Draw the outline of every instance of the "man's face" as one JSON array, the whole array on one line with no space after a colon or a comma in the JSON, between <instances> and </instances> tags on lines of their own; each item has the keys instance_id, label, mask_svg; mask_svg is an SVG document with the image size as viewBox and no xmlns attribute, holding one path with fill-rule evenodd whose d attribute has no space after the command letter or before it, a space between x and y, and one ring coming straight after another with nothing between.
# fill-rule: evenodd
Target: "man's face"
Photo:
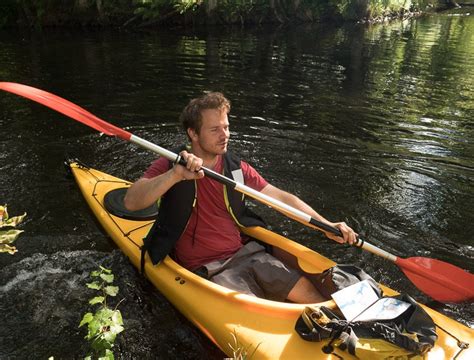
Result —
<instances>
[{"instance_id":1,"label":"man's face","mask_svg":"<svg viewBox=\"0 0 474 360\"><path fill-rule=\"evenodd\" d=\"M201 149L201 150L210 155L221 155L226 153L230 134L228 117L226 111L217 109L206 109L201 112L202 118L202 125L199 134L188 128L193 143L197 143Z\"/></svg>"}]
</instances>

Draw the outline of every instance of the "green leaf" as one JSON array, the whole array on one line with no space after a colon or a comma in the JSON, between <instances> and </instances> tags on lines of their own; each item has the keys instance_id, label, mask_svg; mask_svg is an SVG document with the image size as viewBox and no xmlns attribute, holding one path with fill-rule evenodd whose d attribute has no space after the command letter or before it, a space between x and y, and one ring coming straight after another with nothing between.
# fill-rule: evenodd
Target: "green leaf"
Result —
<instances>
[{"instance_id":1,"label":"green leaf","mask_svg":"<svg viewBox=\"0 0 474 360\"><path fill-rule=\"evenodd\" d=\"M98 296L96 297L95 297L90 300L89 299L89 304L93 305L98 303L102 303L105 299L105 297L103 296Z\"/></svg>"},{"instance_id":2,"label":"green leaf","mask_svg":"<svg viewBox=\"0 0 474 360\"><path fill-rule=\"evenodd\" d=\"M112 345L114 342L116 338L117 333L110 331L108 331L103 334L103 339L108 342L108 343Z\"/></svg>"},{"instance_id":3,"label":"green leaf","mask_svg":"<svg viewBox=\"0 0 474 360\"><path fill-rule=\"evenodd\" d=\"M91 289L99 290L101 289L101 285L97 282L93 282L91 283L87 283L86 286Z\"/></svg>"},{"instance_id":4,"label":"green leaf","mask_svg":"<svg viewBox=\"0 0 474 360\"><path fill-rule=\"evenodd\" d=\"M98 360L114 360L114 355L112 351L108 349L105 350L105 355L98 358Z\"/></svg>"},{"instance_id":5,"label":"green leaf","mask_svg":"<svg viewBox=\"0 0 474 360\"><path fill-rule=\"evenodd\" d=\"M102 266L100 266L100 269L107 274L111 274L112 272L111 270L106 268Z\"/></svg>"},{"instance_id":6,"label":"green leaf","mask_svg":"<svg viewBox=\"0 0 474 360\"><path fill-rule=\"evenodd\" d=\"M119 287L117 286L106 286L105 289L106 294L110 296L116 296L119 290Z\"/></svg>"},{"instance_id":7,"label":"green leaf","mask_svg":"<svg viewBox=\"0 0 474 360\"><path fill-rule=\"evenodd\" d=\"M83 326L83 325L88 323L93 320L93 314L91 313L86 313L83 317L81 323L80 321L79 327Z\"/></svg>"},{"instance_id":8,"label":"green leaf","mask_svg":"<svg viewBox=\"0 0 474 360\"><path fill-rule=\"evenodd\" d=\"M99 277L101 273L102 272L97 271L93 271L89 274L93 277Z\"/></svg>"},{"instance_id":9,"label":"green leaf","mask_svg":"<svg viewBox=\"0 0 474 360\"><path fill-rule=\"evenodd\" d=\"M101 327L100 323L95 316L89 323L88 326L88 334L85 338L89 340L92 339L97 336Z\"/></svg>"},{"instance_id":10,"label":"green leaf","mask_svg":"<svg viewBox=\"0 0 474 360\"><path fill-rule=\"evenodd\" d=\"M103 339L102 334L101 335L95 338L91 344L91 347L95 350L99 352L112 347L112 344L109 343Z\"/></svg>"},{"instance_id":11,"label":"green leaf","mask_svg":"<svg viewBox=\"0 0 474 360\"><path fill-rule=\"evenodd\" d=\"M16 247L8 245L9 244L0 244L0 253L4 253L6 252L12 255L14 255L18 250L17 251Z\"/></svg>"},{"instance_id":12,"label":"green leaf","mask_svg":"<svg viewBox=\"0 0 474 360\"><path fill-rule=\"evenodd\" d=\"M96 317L105 325L109 325L113 322L111 320L114 311L108 308L105 307L100 309L96 312Z\"/></svg>"},{"instance_id":13,"label":"green leaf","mask_svg":"<svg viewBox=\"0 0 474 360\"><path fill-rule=\"evenodd\" d=\"M120 325L112 325L110 328L110 332L111 332L117 335L117 334L121 333L124 329L124 327Z\"/></svg>"},{"instance_id":14,"label":"green leaf","mask_svg":"<svg viewBox=\"0 0 474 360\"><path fill-rule=\"evenodd\" d=\"M12 217L5 220L1 223L0 224L0 228L5 227L15 227L23 221L27 214L26 215L26 211L23 215L19 216Z\"/></svg>"},{"instance_id":15,"label":"green leaf","mask_svg":"<svg viewBox=\"0 0 474 360\"><path fill-rule=\"evenodd\" d=\"M5 204L4 206L0 205L0 228L2 224L7 221L9 216L8 217L7 205Z\"/></svg>"},{"instance_id":16,"label":"green leaf","mask_svg":"<svg viewBox=\"0 0 474 360\"><path fill-rule=\"evenodd\" d=\"M0 232L0 244L10 244L14 242L22 232L24 232L25 231L21 230L11 229L13 230L1 231Z\"/></svg>"},{"instance_id":17,"label":"green leaf","mask_svg":"<svg viewBox=\"0 0 474 360\"><path fill-rule=\"evenodd\" d=\"M112 316L112 320L115 326L116 325L123 325L123 321L121 313L119 310L115 310Z\"/></svg>"},{"instance_id":18,"label":"green leaf","mask_svg":"<svg viewBox=\"0 0 474 360\"><path fill-rule=\"evenodd\" d=\"M113 282L114 278L114 275L112 274L106 274L102 273L100 276L100 278L104 280L105 282L109 283L109 284Z\"/></svg>"}]
</instances>

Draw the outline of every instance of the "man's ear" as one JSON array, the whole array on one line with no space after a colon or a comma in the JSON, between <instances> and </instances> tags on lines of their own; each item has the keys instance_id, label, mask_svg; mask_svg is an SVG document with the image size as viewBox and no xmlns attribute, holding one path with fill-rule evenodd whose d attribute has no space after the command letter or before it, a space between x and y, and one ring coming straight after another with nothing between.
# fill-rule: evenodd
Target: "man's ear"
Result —
<instances>
[{"instance_id":1,"label":"man's ear","mask_svg":"<svg viewBox=\"0 0 474 360\"><path fill-rule=\"evenodd\" d=\"M187 131L187 133L190 139L196 141L198 139L198 135L194 129L190 128L188 128Z\"/></svg>"}]
</instances>

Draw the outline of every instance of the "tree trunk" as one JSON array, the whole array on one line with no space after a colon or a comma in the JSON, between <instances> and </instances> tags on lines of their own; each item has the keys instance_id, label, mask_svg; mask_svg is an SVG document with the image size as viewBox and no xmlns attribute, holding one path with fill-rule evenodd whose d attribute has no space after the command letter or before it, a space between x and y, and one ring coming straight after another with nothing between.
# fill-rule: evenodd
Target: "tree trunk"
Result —
<instances>
[{"instance_id":1,"label":"tree trunk","mask_svg":"<svg viewBox=\"0 0 474 360\"><path fill-rule=\"evenodd\" d=\"M82 11L86 10L88 6L88 0L76 0L74 6L77 10Z\"/></svg>"},{"instance_id":2,"label":"tree trunk","mask_svg":"<svg viewBox=\"0 0 474 360\"><path fill-rule=\"evenodd\" d=\"M104 7L104 0L96 0L96 4L98 15L99 22L101 25L105 25L109 23L109 19L107 19L107 16Z\"/></svg>"},{"instance_id":3,"label":"tree trunk","mask_svg":"<svg viewBox=\"0 0 474 360\"><path fill-rule=\"evenodd\" d=\"M30 27L32 27L33 26L35 22L35 18L32 11L31 10L27 5L26 3L22 1L20 4L21 4L21 17L23 17L25 19L25 23Z\"/></svg>"},{"instance_id":4,"label":"tree trunk","mask_svg":"<svg viewBox=\"0 0 474 360\"><path fill-rule=\"evenodd\" d=\"M296 13L300 5L301 1L302 0L293 0L292 3L292 5L294 13Z\"/></svg>"},{"instance_id":5,"label":"tree trunk","mask_svg":"<svg viewBox=\"0 0 474 360\"><path fill-rule=\"evenodd\" d=\"M446 0L447 7L450 8L460 8L461 6L454 0Z\"/></svg>"},{"instance_id":6,"label":"tree trunk","mask_svg":"<svg viewBox=\"0 0 474 360\"><path fill-rule=\"evenodd\" d=\"M217 0L208 0L207 3L206 12L208 16L214 11L217 6Z\"/></svg>"},{"instance_id":7,"label":"tree trunk","mask_svg":"<svg viewBox=\"0 0 474 360\"><path fill-rule=\"evenodd\" d=\"M103 10L103 1L101 0L96 0L97 9L98 13L100 19L102 19L104 15Z\"/></svg>"},{"instance_id":8,"label":"tree trunk","mask_svg":"<svg viewBox=\"0 0 474 360\"><path fill-rule=\"evenodd\" d=\"M280 23L284 23L285 21L280 14L278 8L280 8L279 0L270 0L269 2L270 8L272 11L273 15ZM283 15L286 19L286 15L284 14Z\"/></svg>"}]
</instances>

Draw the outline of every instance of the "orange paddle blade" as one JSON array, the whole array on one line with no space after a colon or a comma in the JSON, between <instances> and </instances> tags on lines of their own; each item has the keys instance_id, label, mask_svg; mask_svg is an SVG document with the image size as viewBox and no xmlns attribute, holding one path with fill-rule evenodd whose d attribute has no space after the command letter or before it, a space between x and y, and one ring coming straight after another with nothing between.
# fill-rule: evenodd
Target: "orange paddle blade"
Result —
<instances>
[{"instance_id":1,"label":"orange paddle blade","mask_svg":"<svg viewBox=\"0 0 474 360\"><path fill-rule=\"evenodd\" d=\"M474 302L474 275L449 263L434 259L422 257L412 257L407 259L399 258L394 262L400 266L407 277L423 292L436 300L444 303L449 302L453 303L466 302Z\"/></svg>"},{"instance_id":2,"label":"orange paddle blade","mask_svg":"<svg viewBox=\"0 0 474 360\"><path fill-rule=\"evenodd\" d=\"M102 120L86 110L71 102L58 96L42 90L22 84L7 82L0 82L0 89L6 91L16 94L37 102L89 126L107 135L120 137L125 140L130 140L131 134L124 130Z\"/></svg>"}]
</instances>

